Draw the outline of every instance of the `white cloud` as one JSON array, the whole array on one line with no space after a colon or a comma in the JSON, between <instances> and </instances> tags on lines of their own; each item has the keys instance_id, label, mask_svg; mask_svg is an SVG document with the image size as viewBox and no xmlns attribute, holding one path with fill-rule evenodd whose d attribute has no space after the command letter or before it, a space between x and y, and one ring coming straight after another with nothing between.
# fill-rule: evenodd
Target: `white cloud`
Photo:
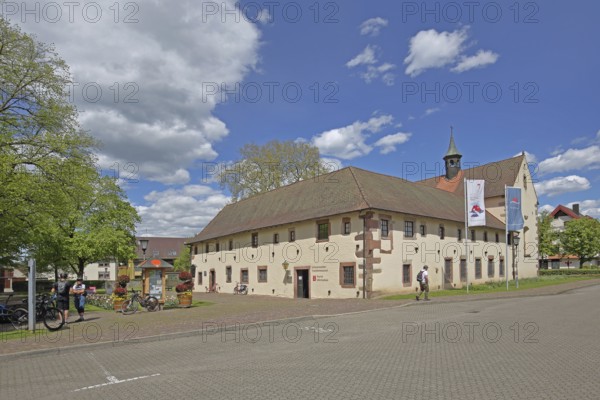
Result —
<instances>
[{"instance_id":1,"label":"white cloud","mask_svg":"<svg viewBox=\"0 0 600 400\"><path fill-rule=\"evenodd\" d=\"M423 116L425 117L440 111L441 109L438 107L434 107L436 108L430 108L425 110L425 112Z\"/></svg>"},{"instance_id":2,"label":"white cloud","mask_svg":"<svg viewBox=\"0 0 600 400\"><path fill-rule=\"evenodd\" d=\"M545 205L538 207L538 212L539 216L543 211L550 213L557 207L550 205Z\"/></svg>"},{"instance_id":3,"label":"white cloud","mask_svg":"<svg viewBox=\"0 0 600 400\"><path fill-rule=\"evenodd\" d=\"M321 154L331 156L342 159L351 159L369 154L372 150L372 146L364 143L370 133L378 133L383 127L388 126L393 122L393 117L389 115L382 115L370 119L366 122L357 121L350 125L340 128L336 128L317 135L312 138L312 144L319 148Z\"/></svg>"},{"instance_id":4,"label":"white cloud","mask_svg":"<svg viewBox=\"0 0 600 400\"><path fill-rule=\"evenodd\" d=\"M533 154L526 151L524 151L527 162L530 163L536 164L537 162L537 157ZM523 153L521 152L518 153L512 156L515 157L519 156Z\"/></svg>"},{"instance_id":5,"label":"white cloud","mask_svg":"<svg viewBox=\"0 0 600 400\"><path fill-rule=\"evenodd\" d=\"M571 170L592 169L600 167L600 146L596 145L581 149L570 149L554 157L543 160L539 164L539 174L545 174L563 172Z\"/></svg>"},{"instance_id":6,"label":"white cloud","mask_svg":"<svg viewBox=\"0 0 600 400\"><path fill-rule=\"evenodd\" d=\"M327 157L321 157L321 161L327 165L331 171L336 171L341 169L345 167L344 166L341 160L335 158Z\"/></svg>"},{"instance_id":7,"label":"white cloud","mask_svg":"<svg viewBox=\"0 0 600 400\"><path fill-rule=\"evenodd\" d=\"M454 62L463 50L464 44L468 37L466 29L463 29L452 32L438 32L434 29L419 31L415 36L410 39L409 49L409 53L404 62L407 66L405 73L413 77L417 76L425 70L431 68L439 68Z\"/></svg>"},{"instance_id":8,"label":"white cloud","mask_svg":"<svg viewBox=\"0 0 600 400\"><path fill-rule=\"evenodd\" d=\"M439 32L433 29L420 31L409 40L409 53L404 62L407 66L405 72L409 76L414 77L431 68L441 68L451 64L456 64L451 70L458 73L464 72L474 68L479 68L496 62L499 57L499 55L489 50L479 50L474 56L467 56L463 54L467 46L466 42L468 38L468 27L451 32Z\"/></svg>"},{"instance_id":9,"label":"white cloud","mask_svg":"<svg viewBox=\"0 0 600 400\"><path fill-rule=\"evenodd\" d=\"M199 161L213 160L217 155L212 145L227 136L228 130L224 123L211 114L221 98L220 93L206 94L206 84L232 88L238 82L242 82L246 74L257 66L260 32L256 25L242 18L238 21L222 22L220 15L208 16L202 14L202 7L192 0L171 3L155 1L144 2L143 6L125 13L139 22L133 23L114 23L114 14L108 3L100 5L104 14L98 23L89 23L81 17L81 6L74 15L74 22L69 22L68 9L58 23L50 23L43 19L37 24L32 17L22 26L25 31L34 33L44 42L55 43L57 51L70 67L75 81L74 101L80 111L81 125L103 143L100 155L101 163L123 165L131 163L138 167L140 177L168 184L181 184L189 181L189 168ZM90 84L103 90L99 97L90 89L87 98L83 96L83 87ZM222 7L234 8L234 0L223 0ZM28 0L22 6L33 10L35 1ZM91 102L89 97L98 97L98 102ZM125 100L134 100L138 103L130 103Z\"/></svg>"},{"instance_id":10,"label":"white cloud","mask_svg":"<svg viewBox=\"0 0 600 400\"><path fill-rule=\"evenodd\" d=\"M480 68L487 65L495 63L499 57L499 55L491 51L479 50L476 55L467 57L468 56L462 56L460 62L450 70L460 73L474 68Z\"/></svg>"},{"instance_id":11,"label":"white cloud","mask_svg":"<svg viewBox=\"0 0 600 400\"><path fill-rule=\"evenodd\" d=\"M381 76L383 82L388 86L393 86L395 79L395 75L390 72L389 71L395 68L395 65L389 63L385 63L377 67L371 65L367 67L367 71L361 74L361 76L365 81L366 83L370 83L371 81L380 77Z\"/></svg>"},{"instance_id":12,"label":"white cloud","mask_svg":"<svg viewBox=\"0 0 600 400\"><path fill-rule=\"evenodd\" d=\"M573 175L565 177L558 177L548 180L539 182L534 184L538 195L546 195L551 197L563 194L587 190L591 187L589 180L584 177Z\"/></svg>"},{"instance_id":13,"label":"white cloud","mask_svg":"<svg viewBox=\"0 0 600 400\"><path fill-rule=\"evenodd\" d=\"M376 55L375 57L376 46L367 45L367 47L359 54L351 60L346 63L347 68L352 68L361 65L368 65L375 64L377 61Z\"/></svg>"},{"instance_id":14,"label":"white cloud","mask_svg":"<svg viewBox=\"0 0 600 400\"><path fill-rule=\"evenodd\" d=\"M207 186L199 185L189 185L179 189L168 189L164 191L153 191L145 196L145 200L150 204L146 206L135 206L143 222L138 226L138 232L151 232L155 235L174 237L192 237L204 228L228 202L229 198L222 193Z\"/></svg>"},{"instance_id":15,"label":"white cloud","mask_svg":"<svg viewBox=\"0 0 600 400\"><path fill-rule=\"evenodd\" d=\"M580 204L580 211L582 214L596 218L600 218L600 200L586 200L578 202L570 203L569 207L576 203Z\"/></svg>"},{"instance_id":16,"label":"white cloud","mask_svg":"<svg viewBox=\"0 0 600 400\"><path fill-rule=\"evenodd\" d=\"M372 18L365 21L361 24L360 29L360 34L363 35L377 36L380 32L381 28L388 26L388 20L384 19L380 17L375 17L377 18Z\"/></svg>"},{"instance_id":17,"label":"white cloud","mask_svg":"<svg viewBox=\"0 0 600 400\"><path fill-rule=\"evenodd\" d=\"M404 143L408 141L412 135L411 133L404 133L400 132L395 134L385 136L379 139L373 146L380 148L380 154L386 154L396 151L396 146Z\"/></svg>"}]
</instances>

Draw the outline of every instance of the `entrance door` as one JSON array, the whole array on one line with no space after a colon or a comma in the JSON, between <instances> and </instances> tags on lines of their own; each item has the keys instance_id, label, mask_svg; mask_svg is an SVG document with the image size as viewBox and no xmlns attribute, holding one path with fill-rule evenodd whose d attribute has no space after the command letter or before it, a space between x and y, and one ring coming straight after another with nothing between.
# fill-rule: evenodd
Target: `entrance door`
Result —
<instances>
[{"instance_id":1,"label":"entrance door","mask_svg":"<svg viewBox=\"0 0 600 400\"><path fill-rule=\"evenodd\" d=\"M453 266L452 259L446 259L444 265L444 288L452 288L453 286Z\"/></svg>"},{"instance_id":2,"label":"entrance door","mask_svg":"<svg viewBox=\"0 0 600 400\"><path fill-rule=\"evenodd\" d=\"M302 269L300 270L296 270L296 298L309 298L309 269Z\"/></svg>"},{"instance_id":3,"label":"entrance door","mask_svg":"<svg viewBox=\"0 0 600 400\"><path fill-rule=\"evenodd\" d=\"M212 291L215 289L216 275L215 270L213 269L211 269L209 273L209 290Z\"/></svg>"}]
</instances>

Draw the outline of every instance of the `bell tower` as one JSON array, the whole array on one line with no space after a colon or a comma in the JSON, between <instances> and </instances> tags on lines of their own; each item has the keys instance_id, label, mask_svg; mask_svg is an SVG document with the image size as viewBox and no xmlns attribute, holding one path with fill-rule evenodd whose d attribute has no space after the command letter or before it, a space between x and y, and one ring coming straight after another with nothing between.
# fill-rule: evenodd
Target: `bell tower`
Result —
<instances>
[{"instance_id":1,"label":"bell tower","mask_svg":"<svg viewBox=\"0 0 600 400\"><path fill-rule=\"evenodd\" d=\"M453 133L453 129L451 126L451 132L450 143L446 155L444 156L445 166L446 173L445 176L447 180L452 180L457 176L461 169L460 161L462 156L457 149L454 140Z\"/></svg>"}]
</instances>

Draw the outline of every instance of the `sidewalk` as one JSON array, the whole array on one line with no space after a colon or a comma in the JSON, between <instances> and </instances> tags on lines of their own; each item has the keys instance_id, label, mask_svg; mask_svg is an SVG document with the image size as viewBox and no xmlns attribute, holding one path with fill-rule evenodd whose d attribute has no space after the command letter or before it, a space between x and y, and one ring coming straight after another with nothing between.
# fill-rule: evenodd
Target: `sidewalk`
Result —
<instances>
[{"instance_id":1,"label":"sidewalk","mask_svg":"<svg viewBox=\"0 0 600 400\"><path fill-rule=\"evenodd\" d=\"M431 292L432 301L428 303L418 303L410 299L393 301L378 299L367 300L359 299L319 299L311 300L291 299L263 296L236 296L229 294L194 294L194 299L214 303L209 306L203 306L186 309L173 309L150 313L145 310L129 316L110 311L88 312L84 322L67 324L62 330L55 332L40 331L34 335L8 340L0 334L0 359L25 356L48 352L60 353L74 350L82 346L114 346L143 341L167 340L174 337L199 335L205 329L213 331L226 328L235 328L237 324L241 325L271 321L278 321L284 323L327 316L417 304L422 305L432 305L441 303L562 294L571 290L600 284L600 278L520 291L440 297L435 298L435 292ZM7 329L6 323L1 325L2 329ZM69 320L75 320L77 316L71 316Z\"/></svg>"}]
</instances>

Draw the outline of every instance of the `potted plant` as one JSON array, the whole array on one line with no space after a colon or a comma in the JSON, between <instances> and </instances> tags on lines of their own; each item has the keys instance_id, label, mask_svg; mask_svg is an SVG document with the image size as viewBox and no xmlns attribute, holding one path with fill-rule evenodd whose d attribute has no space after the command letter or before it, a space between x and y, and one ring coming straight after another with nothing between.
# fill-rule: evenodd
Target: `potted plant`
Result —
<instances>
[{"instance_id":1,"label":"potted plant","mask_svg":"<svg viewBox=\"0 0 600 400\"><path fill-rule=\"evenodd\" d=\"M191 307L192 301L192 291L194 287L193 278L190 272L182 271L178 276L181 283L177 285L175 289L177 293L177 297L179 302L179 307L187 308Z\"/></svg>"},{"instance_id":2,"label":"potted plant","mask_svg":"<svg viewBox=\"0 0 600 400\"><path fill-rule=\"evenodd\" d=\"M118 275L117 281L120 287L125 288L130 281L130 277L127 275L120 275L119 277Z\"/></svg>"},{"instance_id":3,"label":"potted plant","mask_svg":"<svg viewBox=\"0 0 600 400\"><path fill-rule=\"evenodd\" d=\"M127 291L126 287L119 285L114 290L111 296L111 298L113 302L113 309L116 311L120 311L123 303L126 300L127 296Z\"/></svg>"}]
</instances>

